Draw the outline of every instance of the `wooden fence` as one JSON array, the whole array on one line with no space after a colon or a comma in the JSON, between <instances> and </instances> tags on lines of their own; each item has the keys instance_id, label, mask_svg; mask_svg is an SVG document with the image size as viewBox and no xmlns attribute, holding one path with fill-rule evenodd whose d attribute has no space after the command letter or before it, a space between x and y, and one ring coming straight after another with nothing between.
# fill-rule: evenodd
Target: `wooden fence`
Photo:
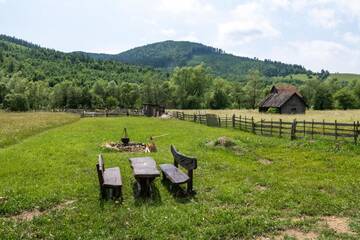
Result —
<instances>
[{"instance_id":1,"label":"wooden fence","mask_svg":"<svg viewBox=\"0 0 360 240\"><path fill-rule=\"evenodd\" d=\"M186 114L182 112L173 112L172 116L181 120L191 121L212 126L238 129L256 134L270 136L277 136L282 137L286 136L293 140L301 138L309 137L313 139L317 136L327 137L331 137L336 140L340 138L353 139L354 143L357 144L360 133L360 125L359 121L351 123L327 122L325 120L320 122L312 120L313 121L298 121L295 119L291 122L287 122L280 119L278 121L266 120L255 121L253 117L250 118L245 116L230 116L220 117L215 115L205 114ZM209 118L214 119L214 115L216 118L216 125L214 121L210 121Z\"/></svg>"},{"instance_id":2,"label":"wooden fence","mask_svg":"<svg viewBox=\"0 0 360 240\"><path fill-rule=\"evenodd\" d=\"M79 114L81 114L81 117L107 117L126 116L144 116L142 110L134 109L119 109L121 110L111 111L106 111L108 110L100 111L83 111Z\"/></svg>"}]
</instances>

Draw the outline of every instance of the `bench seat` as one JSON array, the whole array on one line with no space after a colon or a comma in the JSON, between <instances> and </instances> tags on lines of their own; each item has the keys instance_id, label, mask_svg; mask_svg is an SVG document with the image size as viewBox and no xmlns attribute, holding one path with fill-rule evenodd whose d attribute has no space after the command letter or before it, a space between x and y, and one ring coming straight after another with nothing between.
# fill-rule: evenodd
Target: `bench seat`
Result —
<instances>
[{"instance_id":1,"label":"bench seat","mask_svg":"<svg viewBox=\"0 0 360 240\"><path fill-rule=\"evenodd\" d=\"M120 170L118 167L113 167L115 168L108 168L103 172L104 184L103 182L104 187L111 187L122 186L122 182Z\"/></svg>"},{"instance_id":2,"label":"bench seat","mask_svg":"<svg viewBox=\"0 0 360 240\"><path fill-rule=\"evenodd\" d=\"M172 164L161 164L160 167L161 170L172 183L176 184L180 184L188 182L190 178L189 177L188 175L184 173Z\"/></svg>"}]
</instances>

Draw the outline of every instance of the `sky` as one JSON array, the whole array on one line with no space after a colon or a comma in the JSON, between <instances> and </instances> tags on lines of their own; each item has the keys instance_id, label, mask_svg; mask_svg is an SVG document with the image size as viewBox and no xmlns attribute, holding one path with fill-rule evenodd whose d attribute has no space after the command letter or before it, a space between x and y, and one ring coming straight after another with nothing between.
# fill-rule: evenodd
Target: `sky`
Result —
<instances>
[{"instance_id":1,"label":"sky","mask_svg":"<svg viewBox=\"0 0 360 240\"><path fill-rule=\"evenodd\" d=\"M360 0L195 0L6 0L0 0L0 33L23 39L47 47L67 52L76 51L83 51L103 53L118 53L141 45L167 40L182 40L198 42L224 50L235 55L268 59L302 65L314 71L324 69L334 72L360 73Z\"/></svg>"}]
</instances>

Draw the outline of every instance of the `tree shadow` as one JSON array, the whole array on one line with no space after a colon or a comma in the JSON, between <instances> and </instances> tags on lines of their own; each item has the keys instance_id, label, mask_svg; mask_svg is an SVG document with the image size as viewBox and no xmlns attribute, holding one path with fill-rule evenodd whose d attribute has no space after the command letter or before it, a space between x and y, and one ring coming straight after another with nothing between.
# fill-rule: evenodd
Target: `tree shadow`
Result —
<instances>
[{"instance_id":1,"label":"tree shadow","mask_svg":"<svg viewBox=\"0 0 360 240\"><path fill-rule=\"evenodd\" d=\"M149 195L146 195L142 194L138 185L137 181L134 181L132 186L134 199L135 199L135 206L141 206L145 204L157 206L162 204L162 201L159 189L156 187L155 182L155 181L151 183L151 190Z\"/></svg>"},{"instance_id":2,"label":"tree shadow","mask_svg":"<svg viewBox=\"0 0 360 240\"><path fill-rule=\"evenodd\" d=\"M161 182L171 194L176 201L176 202L186 204L191 202L191 200L195 199L196 192L194 191L191 193L189 193L185 190L179 185L173 184L167 179L165 177L165 179L163 178Z\"/></svg>"}]
</instances>

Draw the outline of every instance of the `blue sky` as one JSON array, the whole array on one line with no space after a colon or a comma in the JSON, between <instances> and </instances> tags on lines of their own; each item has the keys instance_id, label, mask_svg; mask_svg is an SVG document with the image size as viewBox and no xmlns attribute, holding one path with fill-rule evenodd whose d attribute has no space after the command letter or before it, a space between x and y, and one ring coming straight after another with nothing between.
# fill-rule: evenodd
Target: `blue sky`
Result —
<instances>
[{"instance_id":1,"label":"blue sky","mask_svg":"<svg viewBox=\"0 0 360 240\"><path fill-rule=\"evenodd\" d=\"M360 0L224 0L220 1L210 0L72 0L0 0L0 33L18 37L51 48L68 52L80 50L93 52L116 53L138 46L169 39L194 41L221 48L227 52L242 56L264 58L299 64L316 71L323 68L335 72L349 72L360 73Z\"/></svg>"}]
</instances>

